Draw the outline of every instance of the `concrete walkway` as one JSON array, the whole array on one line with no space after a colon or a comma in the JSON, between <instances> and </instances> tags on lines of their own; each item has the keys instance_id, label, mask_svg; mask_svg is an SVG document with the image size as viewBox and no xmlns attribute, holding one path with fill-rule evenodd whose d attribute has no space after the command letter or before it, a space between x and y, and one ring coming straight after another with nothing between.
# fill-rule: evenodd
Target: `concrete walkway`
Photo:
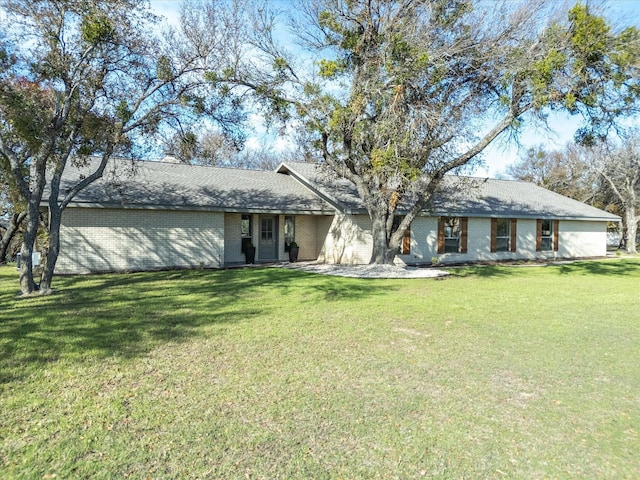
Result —
<instances>
[{"instance_id":1,"label":"concrete walkway","mask_svg":"<svg viewBox=\"0 0 640 480\"><path fill-rule=\"evenodd\" d=\"M320 264L313 262L282 263L282 267L320 274L359 278L434 278L448 276L448 272L432 267L406 267L391 265L338 265Z\"/></svg>"}]
</instances>

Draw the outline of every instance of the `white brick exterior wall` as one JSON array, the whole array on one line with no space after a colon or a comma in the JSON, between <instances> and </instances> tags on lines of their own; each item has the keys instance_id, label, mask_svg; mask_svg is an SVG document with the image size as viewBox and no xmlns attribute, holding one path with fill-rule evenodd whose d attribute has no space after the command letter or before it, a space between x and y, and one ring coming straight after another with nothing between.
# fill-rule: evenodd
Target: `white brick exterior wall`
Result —
<instances>
[{"instance_id":1,"label":"white brick exterior wall","mask_svg":"<svg viewBox=\"0 0 640 480\"><path fill-rule=\"evenodd\" d=\"M316 226L318 220L322 217L316 216L295 216L295 240L299 247L299 260L316 260L318 256L319 247L323 242L324 238L318 238ZM282 221L284 222L284 217Z\"/></svg>"},{"instance_id":2,"label":"white brick exterior wall","mask_svg":"<svg viewBox=\"0 0 640 480\"><path fill-rule=\"evenodd\" d=\"M590 222L568 221L561 221L559 231L559 254L562 258L572 256L579 257L606 256L607 234L607 226L605 222Z\"/></svg>"},{"instance_id":3,"label":"white brick exterior wall","mask_svg":"<svg viewBox=\"0 0 640 480\"><path fill-rule=\"evenodd\" d=\"M316 259L320 256L323 250L325 244L325 240L328 235L335 218L335 216L322 216L317 219L316 224Z\"/></svg>"},{"instance_id":4,"label":"white brick exterior wall","mask_svg":"<svg viewBox=\"0 0 640 480\"><path fill-rule=\"evenodd\" d=\"M149 270L165 268L194 267L217 268L226 264L245 263L245 258L241 251L241 214L208 212L78 208L69 207L63 214L61 230L61 252L56 268L56 273L83 273L105 271ZM429 264L434 258L443 263L450 263L501 260L594 257L606 255L606 222L559 221L559 251L536 252L536 219L517 219L517 252L490 252L491 223L490 218L468 218L468 254L437 254L437 217L417 217L411 226L411 254L398 256L398 260L410 264ZM317 260L325 263L348 264L365 264L369 262L372 249L371 224L368 215L351 215L337 214L333 216L295 215L295 237L300 248L299 260ZM284 251L284 215L280 215L278 221L278 259L288 261L288 253ZM258 236L259 214L253 216L254 244Z\"/></svg>"},{"instance_id":5,"label":"white brick exterior wall","mask_svg":"<svg viewBox=\"0 0 640 480\"><path fill-rule=\"evenodd\" d=\"M217 268L224 264L224 214L211 212L76 208L68 207L63 214L61 229L61 250L56 269L56 273L83 273L105 271L149 270L165 268L194 267Z\"/></svg>"},{"instance_id":6,"label":"white brick exterior wall","mask_svg":"<svg viewBox=\"0 0 640 480\"><path fill-rule=\"evenodd\" d=\"M371 222L368 216L364 215L352 215L336 214L330 227L318 258L319 262L334 264L365 264L369 262L371 257L372 249Z\"/></svg>"},{"instance_id":7,"label":"white brick exterior wall","mask_svg":"<svg viewBox=\"0 0 640 480\"><path fill-rule=\"evenodd\" d=\"M437 217L417 217L411 225L411 253L407 255L398 255L397 260L409 264L429 264L436 258L443 263L461 263L466 262L566 258L595 257L606 255L606 222L597 222L561 220L559 224L559 248L558 252L550 251L536 252L536 219L517 219L517 252L491 252L491 219L469 217L468 224L467 254L453 253L437 254ZM367 215L350 216L346 215L336 215L327 235L324 245L318 257L318 261L326 263L358 264L369 263L372 238L370 233L371 223Z\"/></svg>"}]
</instances>

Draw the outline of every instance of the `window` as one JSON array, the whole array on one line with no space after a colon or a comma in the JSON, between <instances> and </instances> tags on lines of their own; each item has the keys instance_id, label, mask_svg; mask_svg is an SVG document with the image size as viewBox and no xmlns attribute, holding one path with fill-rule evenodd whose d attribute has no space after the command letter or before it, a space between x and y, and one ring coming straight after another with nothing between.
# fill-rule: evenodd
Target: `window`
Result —
<instances>
[{"instance_id":1,"label":"window","mask_svg":"<svg viewBox=\"0 0 640 480\"><path fill-rule=\"evenodd\" d=\"M516 233L517 219L491 218L491 252L516 252Z\"/></svg>"},{"instance_id":2,"label":"window","mask_svg":"<svg viewBox=\"0 0 640 480\"><path fill-rule=\"evenodd\" d=\"M252 215L241 215L241 252L246 254L246 247L252 244Z\"/></svg>"},{"instance_id":3,"label":"window","mask_svg":"<svg viewBox=\"0 0 640 480\"><path fill-rule=\"evenodd\" d=\"M410 226L404 231L402 240L398 254L407 255L411 253L411 230ZM404 216L397 215L394 216L393 229L396 230L398 229L400 224L404 218Z\"/></svg>"},{"instance_id":4,"label":"window","mask_svg":"<svg viewBox=\"0 0 640 480\"><path fill-rule=\"evenodd\" d=\"M261 222L260 221L261 226L260 231L260 238L262 242L269 242L273 241L274 237L274 223L272 218L263 218Z\"/></svg>"},{"instance_id":5,"label":"window","mask_svg":"<svg viewBox=\"0 0 640 480\"><path fill-rule=\"evenodd\" d=\"M559 220L539 219L537 222L536 247L536 251L558 251L558 240Z\"/></svg>"},{"instance_id":6,"label":"window","mask_svg":"<svg viewBox=\"0 0 640 480\"><path fill-rule=\"evenodd\" d=\"M458 253L460 248L460 239L461 233L460 226L460 222L459 218L455 217L450 217L445 220L444 231L445 253Z\"/></svg>"},{"instance_id":7,"label":"window","mask_svg":"<svg viewBox=\"0 0 640 480\"><path fill-rule=\"evenodd\" d=\"M467 253L467 241L468 217L439 217L438 224L438 253Z\"/></svg>"},{"instance_id":8,"label":"window","mask_svg":"<svg viewBox=\"0 0 640 480\"><path fill-rule=\"evenodd\" d=\"M550 220L542 220L541 233L541 251L551 251L553 246L552 239L552 235L553 225Z\"/></svg>"},{"instance_id":9,"label":"window","mask_svg":"<svg viewBox=\"0 0 640 480\"><path fill-rule=\"evenodd\" d=\"M286 215L284 219L284 242L285 252L289 251L291 242L295 241L295 216Z\"/></svg>"}]
</instances>

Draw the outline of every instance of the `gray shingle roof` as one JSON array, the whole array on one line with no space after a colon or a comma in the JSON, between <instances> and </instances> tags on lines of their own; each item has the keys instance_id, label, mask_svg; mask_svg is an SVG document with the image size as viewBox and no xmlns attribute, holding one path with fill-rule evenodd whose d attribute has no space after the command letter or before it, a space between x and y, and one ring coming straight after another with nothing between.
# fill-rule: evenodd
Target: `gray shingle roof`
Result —
<instances>
[{"instance_id":1,"label":"gray shingle roof","mask_svg":"<svg viewBox=\"0 0 640 480\"><path fill-rule=\"evenodd\" d=\"M618 221L619 217L608 212L601 210L527 182L469 177L446 176L441 189L435 196L432 205L426 207L424 212L436 215L450 215L534 218L572 219ZM326 169L319 165L296 162L289 162L280 166L280 171L286 171L308 183L341 206L344 210L363 211L364 207L353 185L344 180L336 181Z\"/></svg>"},{"instance_id":2,"label":"gray shingle roof","mask_svg":"<svg viewBox=\"0 0 640 480\"><path fill-rule=\"evenodd\" d=\"M581 202L548 190L531 183L509 180L486 179L474 177L455 177L451 176L445 178L442 191L438 193L433 203L433 211L441 214L456 213L464 213L470 216L514 217L523 218L582 219L618 221L620 217Z\"/></svg>"},{"instance_id":3,"label":"gray shingle roof","mask_svg":"<svg viewBox=\"0 0 640 480\"><path fill-rule=\"evenodd\" d=\"M329 213L335 210L310 190L291 177L274 172L190 165L149 161L114 160L110 161L103 177L83 190L74 198L72 205L89 204L106 207L193 209L247 212L286 212ZM93 159L87 167L70 167L66 170L61 187L61 194L82 177L94 171L97 160Z\"/></svg>"},{"instance_id":4,"label":"gray shingle roof","mask_svg":"<svg viewBox=\"0 0 640 480\"><path fill-rule=\"evenodd\" d=\"M259 171L147 161L133 161L115 159L110 161L103 177L79 193L71 204L123 208L195 209L236 212L311 213L331 213L337 210L365 213L365 209L353 185L342 179L338 179L320 165L300 162L285 162L275 171ZM443 187L425 213L436 215L449 215L597 220L618 221L619 217L526 182L450 176L443 183ZM93 159L88 167L69 167L65 172L61 192L92 171L97 160Z\"/></svg>"}]
</instances>

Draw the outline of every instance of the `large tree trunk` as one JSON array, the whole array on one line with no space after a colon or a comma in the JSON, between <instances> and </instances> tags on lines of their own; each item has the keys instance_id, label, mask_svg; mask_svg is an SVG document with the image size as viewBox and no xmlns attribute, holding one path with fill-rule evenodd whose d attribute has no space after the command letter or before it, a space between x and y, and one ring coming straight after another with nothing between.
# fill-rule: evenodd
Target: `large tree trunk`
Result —
<instances>
[{"instance_id":1,"label":"large tree trunk","mask_svg":"<svg viewBox=\"0 0 640 480\"><path fill-rule=\"evenodd\" d=\"M57 204L52 209L50 201L49 222L49 239L47 252L40 284L40 294L45 295L51 293L51 285L56 263L59 255L60 247L60 228L62 211Z\"/></svg>"},{"instance_id":2,"label":"large tree trunk","mask_svg":"<svg viewBox=\"0 0 640 480\"><path fill-rule=\"evenodd\" d=\"M398 245L394 247L388 239L388 237L386 222L382 215L378 212L374 212L370 214L372 222L372 253L370 261L370 264L393 264L394 260L400 246Z\"/></svg>"},{"instance_id":3,"label":"large tree trunk","mask_svg":"<svg viewBox=\"0 0 640 480\"><path fill-rule=\"evenodd\" d=\"M27 207L27 221L22 243L21 252L20 286L22 294L27 295L34 293L37 289L34 279L33 272L32 255L33 255L39 222L39 213L37 203L31 198Z\"/></svg>"},{"instance_id":4,"label":"large tree trunk","mask_svg":"<svg viewBox=\"0 0 640 480\"><path fill-rule=\"evenodd\" d=\"M21 253L20 287L23 295L33 294L38 288L34 280L33 270L32 255L34 251L40 220L40 214L39 209L46 181L46 156L37 160L32 168L31 181L31 190L28 195L26 214L26 226L22 244Z\"/></svg>"},{"instance_id":5,"label":"large tree trunk","mask_svg":"<svg viewBox=\"0 0 640 480\"><path fill-rule=\"evenodd\" d=\"M635 207L632 205L627 205L625 209L625 219L627 235L626 242L626 249L627 253L632 254L637 254L636 244L637 228L638 224L638 220L636 216Z\"/></svg>"},{"instance_id":6,"label":"large tree trunk","mask_svg":"<svg viewBox=\"0 0 640 480\"><path fill-rule=\"evenodd\" d=\"M0 264L6 262L7 258L7 253L13 239L18 231L19 227L22 222L26 217L26 212L22 212L18 214L14 213L11 217L10 222L0 241Z\"/></svg>"}]
</instances>

